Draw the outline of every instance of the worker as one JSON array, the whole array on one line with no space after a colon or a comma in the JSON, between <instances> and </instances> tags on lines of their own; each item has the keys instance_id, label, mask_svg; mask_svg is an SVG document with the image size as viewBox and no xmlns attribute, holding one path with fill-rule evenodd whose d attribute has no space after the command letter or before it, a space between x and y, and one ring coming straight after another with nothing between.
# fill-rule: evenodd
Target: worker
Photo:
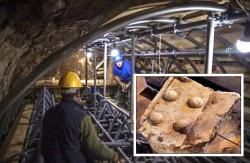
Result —
<instances>
[{"instance_id":1,"label":"worker","mask_svg":"<svg viewBox=\"0 0 250 163\"><path fill-rule=\"evenodd\" d=\"M132 72L131 73L132 66L130 61L126 59L125 60L122 53L121 55L120 51L117 55L112 57L114 64L112 69L113 71L114 78L118 83L124 91L128 90L131 84L131 80Z\"/></svg>"},{"instance_id":2,"label":"worker","mask_svg":"<svg viewBox=\"0 0 250 163\"><path fill-rule=\"evenodd\" d=\"M41 142L42 154L45 163L80 163L93 162L97 159L102 160L108 160L114 162L118 162L118 154L108 147L101 141L97 135L96 129L89 116L81 109L79 104L80 100L80 89L82 86L79 78L77 74L73 72L68 72L59 79L59 85L61 89L62 98L61 102L54 107L48 110L45 114L42 125L42 137Z\"/></svg>"}]
</instances>

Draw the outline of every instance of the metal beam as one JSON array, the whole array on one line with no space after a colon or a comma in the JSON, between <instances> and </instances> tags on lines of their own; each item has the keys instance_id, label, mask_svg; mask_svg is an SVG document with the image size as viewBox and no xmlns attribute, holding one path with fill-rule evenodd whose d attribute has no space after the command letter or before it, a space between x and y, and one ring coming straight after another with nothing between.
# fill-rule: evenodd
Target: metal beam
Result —
<instances>
[{"instance_id":1,"label":"metal beam","mask_svg":"<svg viewBox=\"0 0 250 163\"><path fill-rule=\"evenodd\" d=\"M214 47L214 40L215 24L215 19L213 15L212 16L208 16L207 31L207 41L206 50L205 67L205 73L211 74L212 72L213 57L214 53L213 55Z\"/></svg>"},{"instance_id":2,"label":"metal beam","mask_svg":"<svg viewBox=\"0 0 250 163\"><path fill-rule=\"evenodd\" d=\"M88 61L87 52L86 50L85 57L85 89L87 89L88 85Z\"/></svg>"},{"instance_id":3,"label":"metal beam","mask_svg":"<svg viewBox=\"0 0 250 163\"><path fill-rule=\"evenodd\" d=\"M143 49L135 44L134 43L135 49L138 49L140 51L144 51L144 49ZM132 42L130 43L131 45L127 45L131 47L132 47Z\"/></svg>"},{"instance_id":4,"label":"metal beam","mask_svg":"<svg viewBox=\"0 0 250 163\"><path fill-rule=\"evenodd\" d=\"M116 108L116 110L117 110L123 114L127 116L129 116L130 115L128 111L122 108L121 108L112 102L108 100L106 100L109 104ZM98 91L97 94L100 98L103 98L103 94L102 96Z\"/></svg>"},{"instance_id":5,"label":"metal beam","mask_svg":"<svg viewBox=\"0 0 250 163\"><path fill-rule=\"evenodd\" d=\"M215 30L215 39L221 42L224 46L224 47L229 48L233 47L233 44L227 40L217 32ZM199 31L205 34L207 34L207 32L206 31L202 29L202 30Z\"/></svg>"},{"instance_id":6,"label":"metal beam","mask_svg":"<svg viewBox=\"0 0 250 163\"><path fill-rule=\"evenodd\" d=\"M97 71L104 63L104 59L102 60L97 64L96 69Z\"/></svg>"},{"instance_id":7,"label":"metal beam","mask_svg":"<svg viewBox=\"0 0 250 163\"><path fill-rule=\"evenodd\" d=\"M160 29L158 29L154 30L154 34L158 34L170 32L174 31L176 29L180 30L185 31L192 29L203 29L207 27L207 20L200 20L200 21L184 24L180 24L175 27L168 27ZM247 19L247 16L243 13L238 13L240 14L235 14L228 17L226 20L232 23L243 20ZM152 33L147 31L146 32L142 32L138 34L139 37L143 37L144 36L149 35Z\"/></svg>"},{"instance_id":8,"label":"metal beam","mask_svg":"<svg viewBox=\"0 0 250 163\"><path fill-rule=\"evenodd\" d=\"M94 106L96 109L96 105L97 99L96 100L97 94L96 95L97 91L96 86L97 88L96 83L97 77L96 64L97 54L97 50L98 49L94 48L94 62L93 66L94 72Z\"/></svg>"},{"instance_id":9,"label":"metal beam","mask_svg":"<svg viewBox=\"0 0 250 163\"><path fill-rule=\"evenodd\" d=\"M215 38L224 44L226 48L227 47L228 48L229 47L233 47L233 44L227 40L222 36L216 32L215 37Z\"/></svg>"},{"instance_id":10,"label":"metal beam","mask_svg":"<svg viewBox=\"0 0 250 163\"><path fill-rule=\"evenodd\" d=\"M144 43L148 45L154 49L156 49L158 48L154 46L156 45L151 42L144 39L141 39L137 41Z\"/></svg>"},{"instance_id":11,"label":"metal beam","mask_svg":"<svg viewBox=\"0 0 250 163\"><path fill-rule=\"evenodd\" d=\"M203 56L207 53L206 52L205 50L195 50L189 51L185 50L187 51L183 51L175 52L177 51L167 52L160 52L161 57L177 56L190 57L196 57ZM221 48L219 49L215 49L214 51L214 55L219 56L235 56L242 55L242 53L241 53L235 49L229 49ZM136 53L136 56L145 57L156 57L160 55L157 53L152 52L148 52L146 53ZM250 53L246 54L243 55L247 56L250 56ZM127 54L127 56L130 56L132 54Z\"/></svg>"},{"instance_id":12,"label":"metal beam","mask_svg":"<svg viewBox=\"0 0 250 163\"><path fill-rule=\"evenodd\" d=\"M187 34L185 38L185 39L189 41L195 45L197 45L195 46L201 49L205 49L205 46L201 43L189 35Z\"/></svg>"},{"instance_id":13,"label":"metal beam","mask_svg":"<svg viewBox=\"0 0 250 163\"><path fill-rule=\"evenodd\" d=\"M227 73L226 69L224 68L222 64L218 61L216 57L214 57L214 63L221 69L222 73Z\"/></svg>"},{"instance_id":14,"label":"metal beam","mask_svg":"<svg viewBox=\"0 0 250 163\"><path fill-rule=\"evenodd\" d=\"M165 40L161 39L161 43L167 46L176 51L181 51L179 49ZM155 35L151 36L158 41L160 41L160 38ZM150 38L149 36L148 38Z\"/></svg>"},{"instance_id":15,"label":"metal beam","mask_svg":"<svg viewBox=\"0 0 250 163\"><path fill-rule=\"evenodd\" d=\"M106 41L104 44L104 60L103 58L104 62L104 65L103 63L104 68L104 72L102 73L104 73L103 84L103 97L105 101L106 95L106 87L107 73L107 58L108 48L108 44Z\"/></svg>"},{"instance_id":16,"label":"metal beam","mask_svg":"<svg viewBox=\"0 0 250 163\"><path fill-rule=\"evenodd\" d=\"M134 113L133 114L134 110L133 112L134 108L134 91L135 91L133 87L134 85L134 81L135 83L133 76L135 72L135 59L136 61L135 54L135 37L133 33L132 32L131 41L132 48L131 51L132 49L131 54L131 60L132 64L131 73L132 74L131 79L131 84L130 89L131 87L130 95L131 99L130 102L131 100L130 113L130 117L131 123L130 125L131 133L133 133L133 125L134 119L133 121L134 115L133 117Z\"/></svg>"},{"instance_id":17,"label":"metal beam","mask_svg":"<svg viewBox=\"0 0 250 163\"><path fill-rule=\"evenodd\" d=\"M128 49L128 51L132 49L131 48L127 43L123 43L124 47ZM124 50L125 50L125 49L124 48Z\"/></svg>"},{"instance_id":18,"label":"metal beam","mask_svg":"<svg viewBox=\"0 0 250 163\"><path fill-rule=\"evenodd\" d=\"M198 70L193 62L193 60L192 62L189 58L185 57L185 60L188 62L195 72L199 74L200 73L199 70Z\"/></svg>"},{"instance_id":19,"label":"metal beam","mask_svg":"<svg viewBox=\"0 0 250 163\"><path fill-rule=\"evenodd\" d=\"M129 43L124 42L124 46L128 48L128 49L132 51L132 45L127 44ZM139 53L139 51L135 50L136 53ZM140 49L141 49L141 48L140 47Z\"/></svg>"}]
</instances>

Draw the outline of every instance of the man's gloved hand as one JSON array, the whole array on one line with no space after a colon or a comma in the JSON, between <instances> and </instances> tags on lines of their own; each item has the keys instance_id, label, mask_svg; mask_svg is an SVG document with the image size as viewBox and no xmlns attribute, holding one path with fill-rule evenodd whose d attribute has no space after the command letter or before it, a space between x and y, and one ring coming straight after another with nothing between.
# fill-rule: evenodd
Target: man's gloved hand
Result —
<instances>
[{"instance_id":1,"label":"man's gloved hand","mask_svg":"<svg viewBox=\"0 0 250 163\"><path fill-rule=\"evenodd\" d=\"M130 86L130 81L129 83L125 85L125 90L127 90Z\"/></svg>"},{"instance_id":2,"label":"man's gloved hand","mask_svg":"<svg viewBox=\"0 0 250 163\"><path fill-rule=\"evenodd\" d=\"M115 155L113 159L112 160L113 163L119 163L119 156L116 152Z\"/></svg>"},{"instance_id":3,"label":"man's gloved hand","mask_svg":"<svg viewBox=\"0 0 250 163\"><path fill-rule=\"evenodd\" d=\"M125 90L126 86L126 84L125 83L121 83L122 90Z\"/></svg>"},{"instance_id":4,"label":"man's gloved hand","mask_svg":"<svg viewBox=\"0 0 250 163\"><path fill-rule=\"evenodd\" d=\"M80 99L79 102L80 105L82 106L86 103Z\"/></svg>"}]
</instances>

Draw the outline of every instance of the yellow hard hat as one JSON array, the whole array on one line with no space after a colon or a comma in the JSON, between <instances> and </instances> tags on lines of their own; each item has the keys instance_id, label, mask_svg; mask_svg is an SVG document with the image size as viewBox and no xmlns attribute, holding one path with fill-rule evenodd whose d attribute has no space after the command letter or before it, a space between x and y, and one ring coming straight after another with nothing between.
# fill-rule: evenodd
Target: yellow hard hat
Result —
<instances>
[{"instance_id":1,"label":"yellow hard hat","mask_svg":"<svg viewBox=\"0 0 250 163\"><path fill-rule=\"evenodd\" d=\"M79 76L74 72L69 71L67 72L60 78L59 82L59 86L62 88L78 88L82 87L82 86Z\"/></svg>"}]
</instances>

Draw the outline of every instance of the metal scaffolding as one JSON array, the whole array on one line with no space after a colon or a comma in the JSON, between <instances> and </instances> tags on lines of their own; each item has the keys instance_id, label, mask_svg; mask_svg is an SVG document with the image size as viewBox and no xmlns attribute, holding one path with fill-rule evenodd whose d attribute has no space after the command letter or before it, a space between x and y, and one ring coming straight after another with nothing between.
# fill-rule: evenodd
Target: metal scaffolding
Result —
<instances>
[{"instance_id":1,"label":"metal scaffolding","mask_svg":"<svg viewBox=\"0 0 250 163\"><path fill-rule=\"evenodd\" d=\"M130 131L130 118L129 113L125 110L112 103L111 101L107 100L105 100L103 96L101 94L97 93L98 97L98 107L88 108L88 112L90 116L91 116L93 120L98 126L100 130L100 134L99 134L101 138L107 145L112 147L115 148L126 161L127 162L132 162L133 150L132 144L133 140L133 136Z\"/></svg>"},{"instance_id":2,"label":"metal scaffolding","mask_svg":"<svg viewBox=\"0 0 250 163\"><path fill-rule=\"evenodd\" d=\"M43 116L44 116L46 111L53 107L55 104L55 102L53 94L45 87L43 87L39 92L38 90L37 94L31 117L30 119L28 128L22 149L21 156L19 161L20 163L39 162L41 161L40 144L42 122Z\"/></svg>"}]
</instances>

